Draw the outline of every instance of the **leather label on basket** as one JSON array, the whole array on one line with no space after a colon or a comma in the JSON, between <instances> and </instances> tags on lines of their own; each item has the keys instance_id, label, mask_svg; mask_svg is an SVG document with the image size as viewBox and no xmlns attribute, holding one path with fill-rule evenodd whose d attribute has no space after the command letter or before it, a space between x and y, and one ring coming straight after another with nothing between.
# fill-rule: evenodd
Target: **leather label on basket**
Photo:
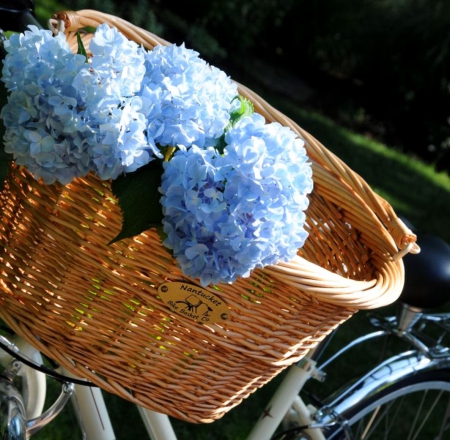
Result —
<instances>
[{"instance_id":1,"label":"leather label on basket","mask_svg":"<svg viewBox=\"0 0 450 440\"><path fill-rule=\"evenodd\" d=\"M215 294L205 290L198 286L180 282L170 282L159 285L158 292L161 298L173 311L187 318L197 322L208 323L216 323L228 319L229 315L229 309L222 299Z\"/></svg>"}]
</instances>

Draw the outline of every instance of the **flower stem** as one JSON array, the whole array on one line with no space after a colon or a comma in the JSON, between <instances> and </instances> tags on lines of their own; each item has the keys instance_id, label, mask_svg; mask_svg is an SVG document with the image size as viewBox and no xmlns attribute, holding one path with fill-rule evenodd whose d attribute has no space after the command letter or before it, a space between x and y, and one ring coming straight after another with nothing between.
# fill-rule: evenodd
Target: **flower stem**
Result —
<instances>
[{"instance_id":1,"label":"flower stem","mask_svg":"<svg viewBox=\"0 0 450 440\"><path fill-rule=\"evenodd\" d=\"M164 161L169 161L172 156L174 153L176 149L176 147L170 146L168 147L167 148L164 157Z\"/></svg>"}]
</instances>

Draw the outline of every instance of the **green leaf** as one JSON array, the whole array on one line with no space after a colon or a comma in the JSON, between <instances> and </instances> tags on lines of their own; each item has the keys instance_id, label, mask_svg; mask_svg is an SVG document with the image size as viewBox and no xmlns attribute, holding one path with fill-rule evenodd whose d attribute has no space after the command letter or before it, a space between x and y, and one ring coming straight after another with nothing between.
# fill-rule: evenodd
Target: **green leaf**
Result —
<instances>
[{"instance_id":1,"label":"green leaf","mask_svg":"<svg viewBox=\"0 0 450 440\"><path fill-rule=\"evenodd\" d=\"M79 32L77 32L77 41L78 47L77 54L83 55L85 58L87 63L88 61L88 56L86 51L82 40Z\"/></svg>"},{"instance_id":2,"label":"green leaf","mask_svg":"<svg viewBox=\"0 0 450 440\"><path fill-rule=\"evenodd\" d=\"M154 160L147 165L140 168L135 172L120 176L112 182L112 191L118 200L123 216L122 230L109 244L119 241L125 238L133 237L153 227L160 228L163 216L162 211L162 207L159 201L161 196L158 190L161 183L161 178L163 171L161 162Z\"/></svg>"},{"instance_id":3,"label":"green leaf","mask_svg":"<svg viewBox=\"0 0 450 440\"><path fill-rule=\"evenodd\" d=\"M236 110L230 113L230 126L231 126L235 125L238 121L246 116L251 116L254 112L254 108L253 103L246 98L241 96L239 96L234 99L239 99L241 104L239 109Z\"/></svg>"},{"instance_id":4,"label":"green leaf","mask_svg":"<svg viewBox=\"0 0 450 440\"><path fill-rule=\"evenodd\" d=\"M239 99L241 106L237 109L230 113L230 121L227 127L225 128L224 133L219 139L216 145L216 148L222 155L226 146L225 138L226 132L240 120L246 116L251 116L254 112L254 108L253 103L246 98L239 95L233 99Z\"/></svg>"}]
</instances>

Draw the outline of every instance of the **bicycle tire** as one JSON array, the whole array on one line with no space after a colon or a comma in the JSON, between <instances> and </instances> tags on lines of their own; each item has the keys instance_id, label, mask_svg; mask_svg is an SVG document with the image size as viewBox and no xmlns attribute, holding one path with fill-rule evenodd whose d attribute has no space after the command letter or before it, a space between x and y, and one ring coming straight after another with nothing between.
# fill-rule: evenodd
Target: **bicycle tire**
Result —
<instances>
[{"instance_id":1,"label":"bicycle tire","mask_svg":"<svg viewBox=\"0 0 450 440\"><path fill-rule=\"evenodd\" d=\"M371 398L356 404L339 417L347 422L347 429L341 424L329 431L326 435L327 440L400 440L444 440L450 438L450 370L440 370L429 372L419 373L415 375L398 381L372 396Z\"/></svg>"}]
</instances>

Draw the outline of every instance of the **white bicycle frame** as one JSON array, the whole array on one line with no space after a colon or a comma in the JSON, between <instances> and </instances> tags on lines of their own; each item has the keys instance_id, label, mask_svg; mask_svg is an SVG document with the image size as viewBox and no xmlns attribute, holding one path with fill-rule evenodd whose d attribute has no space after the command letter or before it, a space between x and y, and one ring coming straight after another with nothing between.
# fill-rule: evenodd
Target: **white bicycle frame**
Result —
<instances>
[{"instance_id":1,"label":"white bicycle frame","mask_svg":"<svg viewBox=\"0 0 450 440\"><path fill-rule=\"evenodd\" d=\"M247 440L270 440L286 414L292 406L295 410L297 423L302 426L313 424L310 412L299 396L300 391L307 380L316 374L315 362L305 357L298 364L292 365L248 437ZM84 440L116 440L115 435L102 392L99 388L75 384L71 400ZM22 390L24 402L28 420L42 415L46 393L46 374L24 365L20 368L20 375L25 376L26 388ZM137 406L150 440L176 440L178 439L167 415L156 412ZM21 354L30 359L38 365L42 365L42 358L39 351L21 338L15 336L7 339L18 348ZM326 440L319 428L306 430L312 440ZM0 364L5 365L9 363L12 357L0 348ZM61 369L60 373L69 378L75 378L68 370Z\"/></svg>"},{"instance_id":2,"label":"white bicycle frame","mask_svg":"<svg viewBox=\"0 0 450 440\"><path fill-rule=\"evenodd\" d=\"M254 426L246 440L270 440L284 417L292 406L298 415L298 422L301 426L313 424L310 411L298 395L307 380L314 375L315 367L315 362L305 358L297 364L292 365L261 416ZM97 388L93 388L81 385L75 385L75 391L73 397L74 408L86 440L116 440L109 418L107 409L101 391ZM138 407L142 419L151 440L178 440L167 415L159 413ZM326 440L320 429L305 429L312 440Z\"/></svg>"}]
</instances>

